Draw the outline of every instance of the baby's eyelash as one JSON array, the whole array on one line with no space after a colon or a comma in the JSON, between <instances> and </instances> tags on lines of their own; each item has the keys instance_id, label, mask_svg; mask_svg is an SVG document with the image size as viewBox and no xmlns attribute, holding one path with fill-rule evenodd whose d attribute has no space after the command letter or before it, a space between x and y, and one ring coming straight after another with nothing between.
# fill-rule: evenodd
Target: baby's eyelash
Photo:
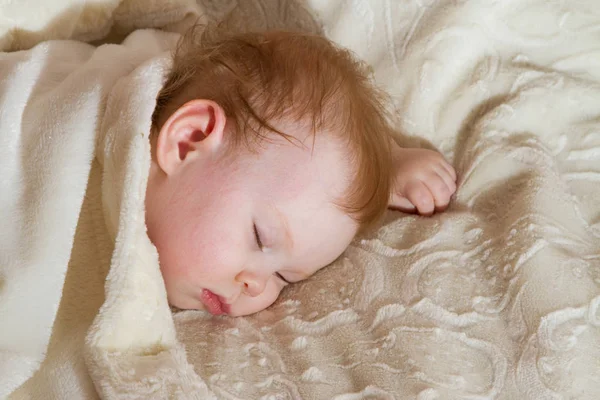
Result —
<instances>
[{"instance_id":1,"label":"baby's eyelash","mask_svg":"<svg viewBox=\"0 0 600 400\"><path fill-rule=\"evenodd\" d=\"M256 224L253 224L253 226L255 237L256 242L259 248L262 249L263 247L263 246L259 231L258 230Z\"/></svg>"},{"instance_id":2,"label":"baby's eyelash","mask_svg":"<svg viewBox=\"0 0 600 400\"><path fill-rule=\"evenodd\" d=\"M262 250L264 246L262 242L260 233L255 223L253 223L253 228L256 242L259 248ZM280 273L277 272L273 273L280 279L287 284L291 284L291 282L290 282L283 277Z\"/></svg>"},{"instance_id":3,"label":"baby's eyelash","mask_svg":"<svg viewBox=\"0 0 600 400\"><path fill-rule=\"evenodd\" d=\"M287 284L291 284L291 282L290 282L283 277L280 273L276 272L275 274L276 276Z\"/></svg>"}]
</instances>

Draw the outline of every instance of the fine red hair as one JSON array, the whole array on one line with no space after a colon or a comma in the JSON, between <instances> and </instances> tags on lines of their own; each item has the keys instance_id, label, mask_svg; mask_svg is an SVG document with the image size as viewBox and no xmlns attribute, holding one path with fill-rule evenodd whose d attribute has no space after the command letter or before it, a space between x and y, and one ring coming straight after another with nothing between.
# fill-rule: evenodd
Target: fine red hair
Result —
<instances>
[{"instance_id":1,"label":"fine red hair","mask_svg":"<svg viewBox=\"0 0 600 400\"><path fill-rule=\"evenodd\" d=\"M228 33L222 29L195 27L183 36L173 56L173 66L159 95L153 117L153 132L158 132L170 115L188 101L195 99L210 99L221 106L231 127L232 148L244 144L251 147L275 134L294 142L288 135L277 128L277 121L285 120L305 123L314 135L336 135L347 148L350 181L346 193L335 203L357 222L360 232L370 229L378 222L388 205L391 182L391 160L390 147L393 131L389 124L385 95L373 85L369 78L369 68L348 50L338 47L324 37L310 34L280 31L241 33Z\"/></svg>"}]
</instances>

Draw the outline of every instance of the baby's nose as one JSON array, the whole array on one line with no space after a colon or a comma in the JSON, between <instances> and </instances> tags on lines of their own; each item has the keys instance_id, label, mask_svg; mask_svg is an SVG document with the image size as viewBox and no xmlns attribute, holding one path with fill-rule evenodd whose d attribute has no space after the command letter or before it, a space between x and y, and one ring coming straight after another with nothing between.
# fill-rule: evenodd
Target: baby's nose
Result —
<instances>
[{"instance_id":1,"label":"baby's nose","mask_svg":"<svg viewBox=\"0 0 600 400\"><path fill-rule=\"evenodd\" d=\"M256 278L248 279L244 280L244 286L243 290L245 294L250 296L255 297L259 295L264 292L266 285L266 279Z\"/></svg>"}]
</instances>

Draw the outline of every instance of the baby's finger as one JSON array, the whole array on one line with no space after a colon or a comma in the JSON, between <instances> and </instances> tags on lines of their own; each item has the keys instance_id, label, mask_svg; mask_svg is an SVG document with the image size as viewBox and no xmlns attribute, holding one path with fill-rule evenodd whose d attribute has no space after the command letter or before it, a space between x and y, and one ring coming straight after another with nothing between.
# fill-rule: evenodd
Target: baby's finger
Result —
<instances>
[{"instance_id":1,"label":"baby's finger","mask_svg":"<svg viewBox=\"0 0 600 400\"><path fill-rule=\"evenodd\" d=\"M440 179L442 179L450 193L450 196L455 193L456 189L456 183L454 179L452 178L447 170L441 166L440 166L436 168L435 169L435 173L436 172Z\"/></svg>"},{"instance_id":2,"label":"baby's finger","mask_svg":"<svg viewBox=\"0 0 600 400\"><path fill-rule=\"evenodd\" d=\"M450 164L444 159L443 159L441 163L440 163L443 169L448 173L451 178L453 182L456 182L457 178L456 172L453 166Z\"/></svg>"},{"instance_id":3,"label":"baby's finger","mask_svg":"<svg viewBox=\"0 0 600 400\"><path fill-rule=\"evenodd\" d=\"M397 210L408 213L411 213L416 211L415 207L407 198L396 192L394 192L389 201L388 207L392 209Z\"/></svg>"},{"instance_id":4,"label":"baby's finger","mask_svg":"<svg viewBox=\"0 0 600 400\"><path fill-rule=\"evenodd\" d=\"M432 194L428 188L423 182L419 181L412 181L407 185L406 190L406 197L417 209L420 214L425 215L429 215L433 214L435 207L434 199Z\"/></svg>"},{"instance_id":5,"label":"baby's finger","mask_svg":"<svg viewBox=\"0 0 600 400\"><path fill-rule=\"evenodd\" d=\"M443 179L438 174L434 174L428 179L424 182L433 196L435 205L435 208L439 210L444 208L448 205L451 195L450 191Z\"/></svg>"}]
</instances>

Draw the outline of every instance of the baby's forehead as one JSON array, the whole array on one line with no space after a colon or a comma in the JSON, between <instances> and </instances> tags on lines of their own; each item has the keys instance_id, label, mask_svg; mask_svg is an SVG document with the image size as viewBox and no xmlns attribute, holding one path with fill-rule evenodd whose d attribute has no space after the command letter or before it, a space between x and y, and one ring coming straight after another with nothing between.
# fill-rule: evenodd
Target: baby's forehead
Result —
<instances>
[{"instance_id":1,"label":"baby's forehead","mask_svg":"<svg viewBox=\"0 0 600 400\"><path fill-rule=\"evenodd\" d=\"M292 193L298 194L304 191L317 190L337 196L346 189L350 176L351 166L349 160L348 150L336 139L328 135L318 133L302 140L290 140L280 137L274 139L261 145L260 151L254 153L251 157L256 165L264 169L254 177L260 181L276 185L281 185Z\"/></svg>"}]
</instances>

